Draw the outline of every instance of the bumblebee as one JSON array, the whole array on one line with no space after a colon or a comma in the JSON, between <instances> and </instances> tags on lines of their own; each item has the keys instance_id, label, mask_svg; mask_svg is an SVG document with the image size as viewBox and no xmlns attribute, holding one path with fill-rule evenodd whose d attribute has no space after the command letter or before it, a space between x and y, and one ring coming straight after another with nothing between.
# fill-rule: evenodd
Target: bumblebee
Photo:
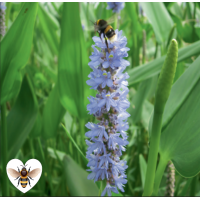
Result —
<instances>
[{"instance_id":1,"label":"bumblebee","mask_svg":"<svg viewBox=\"0 0 200 200\"><path fill-rule=\"evenodd\" d=\"M112 26L108 24L108 22L102 19L99 19L94 23L95 31L97 31L99 34L100 39L101 37L102 32L105 39L105 42L108 49L108 46L107 37L112 43L115 39L116 35L114 30Z\"/></svg>"},{"instance_id":2,"label":"bumblebee","mask_svg":"<svg viewBox=\"0 0 200 200\"><path fill-rule=\"evenodd\" d=\"M30 187L31 187L30 183L30 179L33 180L35 180L31 178L34 178L39 174L41 170L38 168L35 169L30 172L30 170L31 166L28 171L26 170L26 166L24 166L20 165L22 166L22 170L20 171L18 166L17 169L18 167L18 172L15 170L11 168L7 168L9 169L7 170L10 175L17 180L18 178L18 183L17 187L18 187L20 182L22 184L20 185L24 188L26 187L28 182L29 182Z\"/></svg>"}]
</instances>

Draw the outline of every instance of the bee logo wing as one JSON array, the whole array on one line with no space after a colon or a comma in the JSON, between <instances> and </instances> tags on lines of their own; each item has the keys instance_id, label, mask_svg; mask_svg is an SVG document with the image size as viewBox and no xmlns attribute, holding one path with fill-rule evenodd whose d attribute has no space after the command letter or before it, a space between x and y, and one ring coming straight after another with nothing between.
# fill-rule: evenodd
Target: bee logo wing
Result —
<instances>
[{"instance_id":1,"label":"bee logo wing","mask_svg":"<svg viewBox=\"0 0 200 200\"><path fill-rule=\"evenodd\" d=\"M29 173L28 172L28 176L32 177L30 178L35 178L41 171L41 169L37 168L33 170Z\"/></svg>"},{"instance_id":2,"label":"bee logo wing","mask_svg":"<svg viewBox=\"0 0 200 200\"><path fill-rule=\"evenodd\" d=\"M15 170L11 168L8 168L7 170L8 174L12 176L14 178L16 178L20 176L20 173Z\"/></svg>"}]
</instances>

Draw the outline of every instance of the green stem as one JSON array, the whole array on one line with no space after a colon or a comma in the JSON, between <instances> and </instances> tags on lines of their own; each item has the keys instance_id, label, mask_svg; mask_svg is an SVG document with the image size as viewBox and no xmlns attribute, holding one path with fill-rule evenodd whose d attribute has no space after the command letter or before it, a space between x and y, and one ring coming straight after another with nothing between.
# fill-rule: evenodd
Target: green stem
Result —
<instances>
[{"instance_id":1,"label":"green stem","mask_svg":"<svg viewBox=\"0 0 200 200\"><path fill-rule=\"evenodd\" d=\"M62 125L62 126L64 129L66 133L70 140L76 148L82 157L85 163L87 164L88 162L87 158L85 156L80 149L77 144L71 136L70 134L63 124Z\"/></svg>"},{"instance_id":2,"label":"green stem","mask_svg":"<svg viewBox=\"0 0 200 200\"><path fill-rule=\"evenodd\" d=\"M156 59L158 50L158 45L159 45L157 41L156 43L156 47L154 55L154 59Z\"/></svg>"},{"instance_id":3,"label":"green stem","mask_svg":"<svg viewBox=\"0 0 200 200\"><path fill-rule=\"evenodd\" d=\"M81 147L83 152L84 148L83 150L84 145L83 145L85 142L85 138L84 140L85 132L85 123L84 119L80 119L80 125L81 139Z\"/></svg>"},{"instance_id":4,"label":"green stem","mask_svg":"<svg viewBox=\"0 0 200 200\"><path fill-rule=\"evenodd\" d=\"M6 171L6 168L8 160L8 156L7 139L7 127L6 110L6 103L4 103L1 107L1 139L2 145L1 143L2 149L2 153L3 155L1 156L2 160L2 192L2 196L9 196L9 190L8 179Z\"/></svg>"},{"instance_id":5,"label":"green stem","mask_svg":"<svg viewBox=\"0 0 200 200\"><path fill-rule=\"evenodd\" d=\"M44 163L45 162L45 158L44 153L41 142L39 136L38 139L39 146Z\"/></svg>"},{"instance_id":6,"label":"green stem","mask_svg":"<svg viewBox=\"0 0 200 200\"><path fill-rule=\"evenodd\" d=\"M115 31L118 27L117 28L118 22L118 15L116 13L115 15L114 28Z\"/></svg>"},{"instance_id":7,"label":"green stem","mask_svg":"<svg viewBox=\"0 0 200 200\"><path fill-rule=\"evenodd\" d=\"M51 175L49 171L49 165L48 167L45 159L45 157L44 152L42 146L40 138L38 138L38 141L39 147L43 161L42 164L43 165L45 170L43 171L46 171L47 175L47 177L49 184L51 192L51 196L55 196L54 193L54 188L53 188Z\"/></svg>"},{"instance_id":8,"label":"green stem","mask_svg":"<svg viewBox=\"0 0 200 200\"><path fill-rule=\"evenodd\" d=\"M33 144L33 139L29 137L29 143L31 148L31 152L32 158L35 158L35 154Z\"/></svg>"},{"instance_id":9,"label":"green stem","mask_svg":"<svg viewBox=\"0 0 200 200\"><path fill-rule=\"evenodd\" d=\"M160 139L160 135L162 124L162 113L157 113L154 109L153 123L152 128L152 132L150 142L150 147L148 161L146 176L144 190L143 196L151 196L153 189L155 175L157 159L159 146Z\"/></svg>"},{"instance_id":10,"label":"green stem","mask_svg":"<svg viewBox=\"0 0 200 200\"><path fill-rule=\"evenodd\" d=\"M137 37L136 33L132 33L133 44L132 57L132 68L136 66L137 66L138 61L137 60Z\"/></svg>"},{"instance_id":11,"label":"green stem","mask_svg":"<svg viewBox=\"0 0 200 200\"><path fill-rule=\"evenodd\" d=\"M158 167L156 173L155 177L155 181L154 188L152 196L157 196L160 184L161 181L165 170L166 166L168 162L167 160L162 159L162 158L160 155L160 159Z\"/></svg>"},{"instance_id":12,"label":"green stem","mask_svg":"<svg viewBox=\"0 0 200 200\"><path fill-rule=\"evenodd\" d=\"M146 53L146 32L147 31L143 30L143 47L142 51L143 49L142 54L142 64L145 64L146 59L145 61Z\"/></svg>"},{"instance_id":13,"label":"green stem","mask_svg":"<svg viewBox=\"0 0 200 200\"><path fill-rule=\"evenodd\" d=\"M191 188L190 191L190 195L188 196L194 197L195 195L196 190L197 176L196 176L192 178Z\"/></svg>"}]
</instances>

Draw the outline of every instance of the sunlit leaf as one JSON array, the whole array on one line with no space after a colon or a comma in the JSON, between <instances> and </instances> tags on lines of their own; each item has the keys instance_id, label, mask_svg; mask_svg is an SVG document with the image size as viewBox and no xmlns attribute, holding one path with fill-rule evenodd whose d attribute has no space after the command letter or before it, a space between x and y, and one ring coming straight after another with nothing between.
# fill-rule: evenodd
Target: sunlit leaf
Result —
<instances>
[{"instance_id":1,"label":"sunlit leaf","mask_svg":"<svg viewBox=\"0 0 200 200\"><path fill-rule=\"evenodd\" d=\"M98 196L98 192L99 192L98 188L94 182L93 180L89 180L87 179L88 173L77 164L70 156L66 155L63 160L64 164L65 173L66 179L65 178L68 189L71 196Z\"/></svg>"},{"instance_id":2,"label":"sunlit leaf","mask_svg":"<svg viewBox=\"0 0 200 200\"><path fill-rule=\"evenodd\" d=\"M11 99L17 95L19 91L22 79L20 71L26 64L28 60L30 55L33 36L34 25L37 11L38 3L25 3L20 12L18 16L7 33L4 37L0 44L1 48L1 75L0 73L1 84L0 88L1 92L1 104Z\"/></svg>"},{"instance_id":3,"label":"sunlit leaf","mask_svg":"<svg viewBox=\"0 0 200 200\"><path fill-rule=\"evenodd\" d=\"M85 49L85 42L83 36L83 31L81 25L79 11L79 7L78 3L64 3L62 24L61 27L61 42L59 56L58 82L60 98L62 104L71 114L81 118L87 117L86 105L90 102L87 99L93 92L86 83L87 77L89 75L90 69L88 65L88 56ZM74 26L76 23L76 32L72 28L70 29L68 28ZM73 14L73 18L71 17Z\"/></svg>"},{"instance_id":4,"label":"sunlit leaf","mask_svg":"<svg viewBox=\"0 0 200 200\"><path fill-rule=\"evenodd\" d=\"M59 35L57 31L59 28L59 24L57 20L45 9L42 3L39 3L38 11L39 21L39 27L41 31L42 31L44 35L46 40L47 40L48 44L51 49L51 50L54 54L58 54L59 42Z\"/></svg>"},{"instance_id":5,"label":"sunlit leaf","mask_svg":"<svg viewBox=\"0 0 200 200\"><path fill-rule=\"evenodd\" d=\"M24 79L22 83L21 89L16 102L14 106L9 113L7 117L7 121L8 127L7 125L8 133L7 131L8 137L8 152L9 160L14 158L17 153L25 141L32 129L34 125L37 115L37 108L38 110L37 100L33 89L30 81L28 77L24 77Z\"/></svg>"},{"instance_id":6,"label":"sunlit leaf","mask_svg":"<svg viewBox=\"0 0 200 200\"><path fill-rule=\"evenodd\" d=\"M58 126L65 113L65 109L60 102L59 97L58 89L58 85L56 82L56 84L52 91L51 92L44 108L43 115L43 129L42 134L44 138L50 138L55 136L57 132Z\"/></svg>"},{"instance_id":7,"label":"sunlit leaf","mask_svg":"<svg viewBox=\"0 0 200 200\"><path fill-rule=\"evenodd\" d=\"M141 2L142 8L143 8L145 13L147 16L147 18L153 27L157 42L160 43L161 43L165 42L168 38L170 31L172 28L174 23L173 22L167 10L162 2Z\"/></svg>"},{"instance_id":8,"label":"sunlit leaf","mask_svg":"<svg viewBox=\"0 0 200 200\"><path fill-rule=\"evenodd\" d=\"M140 170L142 185L143 189L144 188L145 178L146 174L147 164L142 154L139 155Z\"/></svg>"}]
</instances>

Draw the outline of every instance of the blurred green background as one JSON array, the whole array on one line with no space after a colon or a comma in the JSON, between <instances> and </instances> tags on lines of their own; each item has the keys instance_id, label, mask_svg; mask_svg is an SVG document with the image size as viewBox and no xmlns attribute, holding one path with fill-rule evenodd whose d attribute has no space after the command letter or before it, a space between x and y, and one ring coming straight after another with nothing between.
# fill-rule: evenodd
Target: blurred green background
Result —
<instances>
[{"instance_id":1,"label":"blurred green background","mask_svg":"<svg viewBox=\"0 0 200 200\"><path fill-rule=\"evenodd\" d=\"M6 33L1 42L1 105L6 105L7 123L8 161L15 158L20 159L23 163L32 158L38 159L43 167L42 175L35 187L25 194L21 193L9 181L9 196L98 196L100 183L87 180L87 168L85 134L86 130L85 125L88 121L95 122L94 117L88 114L86 106L89 102L86 97L95 96L95 91L90 89L85 83L91 70L88 65L89 57L93 51L91 47L94 43L92 37L99 34L94 32L91 21L113 18L114 13L106 8L108 4L104 2L90 3L85 2L77 3L6 3L5 19ZM174 84L184 73L185 76L192 65L196 65L199 72L200 38L200 3L187 2L147 3L128 2L120 13L118 23L111 25L116 29L122 30L127 39L127 45L130 49L127 59L131 64L126 70L129 74L129 100L131 105L128 111L131 115L128 120L129 124L128 136L129 143L123 157L128 163L127 176L128 182L125 187L125 192L117 196L142 196L144 182L149 141L148 130L149 122L153 109L155 91L159 73L163 63L168 46L172 38L177 38L179 50L177 69L175 75ZM185 178L175 171L174 196L200 196L200 173L192 178ZM188 79L187 86L179 84L178 91L186 91L190 92L199 79L200 75L198 71ZM166 168L161 184L158 195L165 196L168 185L168 168ZM0 179L3 180L2 165ZM5 184L1 181L0 189ZM1 150L1 157L5 154Z\"/></svg>"}]
</instances>

